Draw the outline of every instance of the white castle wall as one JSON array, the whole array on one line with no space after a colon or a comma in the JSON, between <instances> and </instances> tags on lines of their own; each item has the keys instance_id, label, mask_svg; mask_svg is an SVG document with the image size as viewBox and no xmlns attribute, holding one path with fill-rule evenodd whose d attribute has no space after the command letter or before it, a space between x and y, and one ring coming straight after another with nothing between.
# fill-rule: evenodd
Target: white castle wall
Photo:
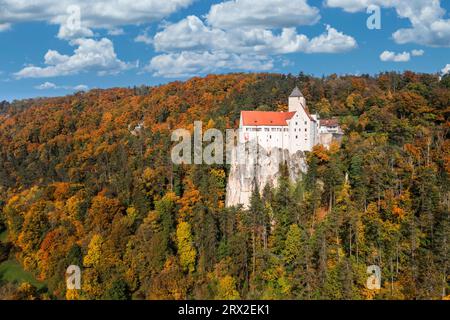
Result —
<instances>
[{"instance_id":1,"label":"white castle wall","mask_svg":"<svg viewBox=\"0 0 450 320\"><path fill-rule=\"evenodd\" d=\"M243 119L240 120L240 142L244 143L256 139L258 144L267 149L274 148L278 148L287 149L292 155L298 151L311 151L314 145L318 143L318 120L316 115L310 116L317 121L312 121L305 110L306 104L304 97L289 97L289 112L296 112L292 119L287 121L288 126L243 126Z\"/></svg>"}]
</instances>

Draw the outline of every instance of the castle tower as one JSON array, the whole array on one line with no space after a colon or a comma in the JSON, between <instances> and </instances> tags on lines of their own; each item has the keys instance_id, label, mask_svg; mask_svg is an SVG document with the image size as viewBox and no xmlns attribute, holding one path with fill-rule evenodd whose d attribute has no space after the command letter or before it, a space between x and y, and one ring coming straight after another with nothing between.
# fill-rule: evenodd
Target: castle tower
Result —
<instances>
[{"instance_id":1,"label":"castle tower","mask_svg":"<svg viewBox=\"0 0 450 320\"><path fill-rule=\"evenodd\" d=\"M296 88L294 89L289 97L289 111L292 112L297 112L301 110L302 109L306 109L306 101L303 95L298 87L294 87Z\"/></svg>"}]
</instances>

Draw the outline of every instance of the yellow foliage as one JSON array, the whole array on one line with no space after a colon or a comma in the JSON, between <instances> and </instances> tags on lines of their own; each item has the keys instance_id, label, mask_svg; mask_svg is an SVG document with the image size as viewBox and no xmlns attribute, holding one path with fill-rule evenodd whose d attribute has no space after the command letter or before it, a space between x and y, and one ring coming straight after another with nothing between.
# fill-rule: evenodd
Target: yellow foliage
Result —
<instances>
[{"instance_id":1,"label":"yellow foliage","mask_svg":"<svg viewBox=\"0 0 450 320\"><path fill-rule=\"evenodd\" d=\"M190 225L186 222L182 222L178 224L176 232L177 242L178 248L178 252L180 259L180 263L184 271L194 272L195 268L196 250L192 243L193 242L192 238L191 229Z\"/></svg>"},{"instance_id":2,"label":"yellow foliage","mask_svg":"<svg viewBox=\"0 0 450 320\"><path fill-rule=\"evenodd\" d=\"M74 290L68 289L66 292L66 300L81 300L80 293L79 295L79 290Z\"/></svg>"},{"instance_id":3,"label":"yellow foliage","mask_svg":"<svg viewBox=\"0 0 450 320\"><path fill-rule=\"evenodd\" d=\"M103 239L101 235L95 234L92 238L88 246L88 251L86 255L83 260L83 262L84 266L89 267L94 267L98 266L102 258L102 249Z\"/></svg>"},{"instance_id":4,"label":"yellow foliage","mask_svg":"<svg viewBox=\"0 0 450 320\"><path fill-rule=\"evenodd\" d=\"M223 277L219 280L216 299L221 300L236 300L240 299L240 297L239 293L236 289L236 285L235 280L232 276L226 275L228 276Z\"/></svg>"}]
</instances>

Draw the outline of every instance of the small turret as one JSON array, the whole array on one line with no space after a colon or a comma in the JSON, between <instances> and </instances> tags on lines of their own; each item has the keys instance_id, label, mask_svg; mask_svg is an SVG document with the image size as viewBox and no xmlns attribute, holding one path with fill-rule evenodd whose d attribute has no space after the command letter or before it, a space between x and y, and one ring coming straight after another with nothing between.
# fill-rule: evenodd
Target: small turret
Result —
<instances>
[{"instance_id":1,"label":"small turret","mask_svg":"<svg viewBox=\"0 0 450 320\"><path fill-rule=\"evenodd\" d=\"M295 87L290 96L291 97L295 97L299 98L300 97L304 97L299 88L297 87Z\"/></svg>"},{"instance_id":2,"label":"small turret","mask_svg":"<svg viewBox=\"0 0 450 320\"><path fill-rule=\"evenodd\" d=\"M300 111L300 108L306 109L306 101L303 95L298 87L295 87L290 96L289 97L289 111L292 112L296 111L294 112Z\"/></svg>"}]
</instances>

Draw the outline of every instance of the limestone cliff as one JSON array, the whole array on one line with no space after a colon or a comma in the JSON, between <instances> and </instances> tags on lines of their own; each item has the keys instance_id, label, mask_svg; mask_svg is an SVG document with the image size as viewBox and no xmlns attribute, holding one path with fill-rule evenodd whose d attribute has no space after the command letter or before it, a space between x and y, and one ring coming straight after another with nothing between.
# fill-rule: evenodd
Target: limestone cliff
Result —
<instances>
[{"instance_id":1,"label":"limestone cliff","mask_svg":"<svg viewBox=\"0 0 450 320\"><path fill-rule=\"evenodd\" d=\"M288 165L290 180L295 181L301 177L301 173L306 173L307 169L306 159L304 153L300 151L295 154L289 154L289 151L276 148L267 151L259 146L257 148L258 152L252 152L252 148L244 147L243 156L238 156L237 147L232 152L230 173L228 178L226 200L226 207L235 206L241 203L244 207L248 207L254 180L262 192L266 184L270 183L276 188L278 181L280 164L285 163Z\"/></svg>"}]
</instances>

